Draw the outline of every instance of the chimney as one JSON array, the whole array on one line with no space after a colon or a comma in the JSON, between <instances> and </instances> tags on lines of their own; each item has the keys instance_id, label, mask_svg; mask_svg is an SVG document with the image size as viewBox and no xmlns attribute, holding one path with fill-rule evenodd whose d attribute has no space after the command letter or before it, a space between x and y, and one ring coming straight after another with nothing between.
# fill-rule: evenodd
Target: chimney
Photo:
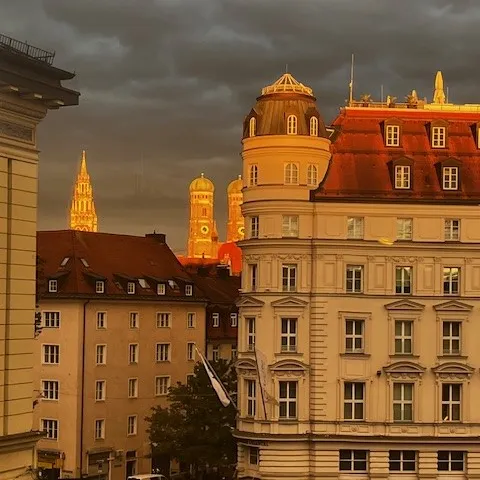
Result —
<instances>
[{"instance_id":1,"label":"chimney","mask_svg":"<svg viewBox=\"0 0 480 480\"><path fill-rule=\"evenodd\" d=\"M228 265L217 265L217 274L219 278L226 278L230 277L230 269Z\"/></svg>"},{"instance_id":2,"label":"chimney","mask_svg":"<svg viewBox=\"0 0 480 480\"><path fill-rule=\"evenodd\" d=\"M160 233L156 233L154 229L154 232L145 235L146 238L151 238L157 240L159 243L166 244L166 234Z\"/></svg>"}]
</instances>

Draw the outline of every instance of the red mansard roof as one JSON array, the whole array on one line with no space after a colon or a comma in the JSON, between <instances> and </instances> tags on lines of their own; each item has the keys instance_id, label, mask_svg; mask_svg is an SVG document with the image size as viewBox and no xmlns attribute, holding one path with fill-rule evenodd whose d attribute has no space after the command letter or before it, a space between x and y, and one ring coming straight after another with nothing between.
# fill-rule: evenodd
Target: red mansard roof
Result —
<instances>
[{"instance_id":1,"label":"red mansard roof","mask_svg":"<svg viewBox=\"0 0 480 480\"><path fill-rule=\"evenodd\" d=\"M480 114L456 111L432 111L421 109L405 109L343 108L333 124L336 134L332 146L332 158L325 178L317 190L312 192L312 201L402 202L407 203L411 202L475 204L480 203L480 151L477 147L477 122L480 122ZM453 159L459 162L460 179L458 191L443 191L438 171L440 163L449 159ZM394 189L391 162L407 157L412 164L411 189ZM432 148L430 138L430 124L435 121L447 121L447 148ZM386 147L384 139L384 124L386 120L400 125L400 147Z\"/></svg>"}]
</instances>

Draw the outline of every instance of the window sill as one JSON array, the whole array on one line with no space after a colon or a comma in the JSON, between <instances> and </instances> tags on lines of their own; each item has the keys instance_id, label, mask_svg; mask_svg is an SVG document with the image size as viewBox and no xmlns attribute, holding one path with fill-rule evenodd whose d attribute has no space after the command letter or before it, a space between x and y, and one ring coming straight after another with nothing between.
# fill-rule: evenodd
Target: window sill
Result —
<instances>
[{"instance_id":1,"label":"window sill","mask_svg":"<svg viewBox=\"0 0 480 480\"><path fill-rule=\"evenodd\" d=\"M446 359L463 360L467 360L468 358L468 356L459 354L441 354L443 355L438 355L437 358L442 359Z\"/></svg>"},{"instance_id":2,"label":"window sill","mask_svg":"<svg viewBox=\"0 0 480 480\"><path fill-rule=\"evenodd\" d=\"M303 353L301 353L297 351L280 351L282 352L277 352L276 351L275 356L279 356L283 357L286 356L290 356L303 357Z\"/></svg>"},{"instance_id":3,"label":"window sill","mask_svg":"<svg viewBox=\"0 0 480 480\"><path fill-rule=\"evenodd\" d=\"M342 352L344 353L340 353L341 358L342 357L351 358L369 358L371 355L367 353L353 352Z\"/></svg>"},{"instance_id":4,"label":"window sill","mask_svg":"<svg viewBox=\"0 0 480 480\"><path fill-rule=\"evenodd\" d=\"M417 359L421 356L416 354L410 353L394 353L389 355L391 359L392 358L398 358L407 359L411 358L413 359Z\"/></svg>"},{"instance_id":5,"label":"window sill","mask_svg":"<svg viewBox=\"0 0 480 480\"><path fill-rule=\"evenodd\" d=\"M278 421L279 423L286 424L294 424L299 422L298 418L279 418Z\"/></svg>"}]
</instances>

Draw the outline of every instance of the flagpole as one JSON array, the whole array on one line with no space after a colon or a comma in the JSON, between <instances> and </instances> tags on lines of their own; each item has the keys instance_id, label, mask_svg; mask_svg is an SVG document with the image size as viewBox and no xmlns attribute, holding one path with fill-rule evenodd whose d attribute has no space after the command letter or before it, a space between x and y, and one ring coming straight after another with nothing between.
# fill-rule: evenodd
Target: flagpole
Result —
<instances>
[{"instance_id":1,"label":"flagpole","mask_svg":"<svg viewBox=\"0 0 480 480\"><path fill-rule=\"evenodd\" d=\"M256 347L254 351L255 355L255 359L257 372L257 376L259 380L259 384L261 395L262 403L264 411L265 420L268 420L267 415L266 404L264 394L263 387L261 383L260 377L259 364L257 355L257 351Z\"/></svg>"}]
</instances>

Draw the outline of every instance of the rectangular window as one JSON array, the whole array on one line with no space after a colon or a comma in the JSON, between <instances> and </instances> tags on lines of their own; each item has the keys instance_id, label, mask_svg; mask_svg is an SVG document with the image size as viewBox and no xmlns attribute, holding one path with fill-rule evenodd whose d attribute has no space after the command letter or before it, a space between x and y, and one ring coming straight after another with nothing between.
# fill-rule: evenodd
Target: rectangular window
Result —
<instances>
[{"instance_id":1,"label":"rectangular window","mask_svg":"<svg viewBox=\"0 0 480 480\"><path fill-rule=\"evenodd\" d=\"M411 355L413 352L413 322L406 320L399 321L395 321L395 354L404 355Z\"/></svg>"},{"instance_id":2,"label":"rectangular window","mask_svg":"<svg viewBox=\"0 0 480 480\"><path fill-rule=\"evenodd\" d=\"M132 364L136 364L138 363L139 351L139 345L137 344L129 344L129 363Z\"/></svg>"},{"instance_id":3,"label":"rectangular window","mask_svg":"<svg viewBox=\"0 0 480 480\"><path fill-rule=\"evenodd\" d=\"M342 471L367 472L367 464L368 452L363 450L340 450L339 455L339 470Z\"/></svg>"},{"instance_id":4,"label":"rectangular window","mask_svg":"<svg viewBox=\"0 0 480 480\"><path fill-rule=\"evenodd\" d=\"M250 217L250 237L253 238L258 238L259 236L259 217L257 216L254 216Z\"/></svg>"},{"instance_id":5,"label":"rectangular window","mask_svg":"<svg viewBox=\"0 0 480 480\"><path fill-rule=\"evenodd\" d=\"M127 423L127 435L131 436L137 434L137 416L135 415L130 415L132 416L128 416Z\"/></svg>"},{"instance_id":6,"label":"rectangular window","mask_svg":"<svg viewBox=\"0 0 480 480\"><path fill-rule=\"evenodd\" d=\"M248 267L249 271L250 289L252 291L256 291L257 287L257 265L255 264L250 264Z\"/></svg>"},{"instance_id":7,"label":"rectangular window","mask_svg":"<svg viewBox=\"0 0 480 480\"><path fill-rule=\"evenodd\" d=\"M396 294L412 294L412 267L408 266L397 266L395 269L396 282L395 289Z\"/></svg>"},{"instance_id":8,"label":"rectangular window","mask_svg":"<svg viewBox=\"0 0 480 480\"><path fill-rule=\"evenodd\" d=\"M170 360L170 344L166 343L157 343L156 346L156 361L159 362L165 362Z\"/></svg>"},{"instance_id":9,"label":"rectangular window","mask_svg":"<svg viewBox=\"0 0 480 480\"><path fill-rule=\"evenodd\" d=\"M255 319L254 317L250 317L245 319L246 320L247 332L247 347L248 351L254 351L255 349L255 336L256 330Z\"/></svg>"},{"instance_id":10,"label":"rectangular window","mask_svg":"<svg viewBox=\"0 0 480 480\"><path fill-rule=\"evenodd\" d=\"M283 215L282 220L282 237L298 237L299 233L299 215Z\"/></svg>"},{"instance_id":11,"label":"rectangular window","mask_svg":"<svg viewBox=\"0 0 480 480\"><path fill-rule=\"evenodd\" d=\"M59 382L56 380L42 380L42 391L43 399L48 400L58 400L59 398Z\"/></svg>"},{"instance_id":12,"label":"rectangular window","mask_svg":"<svg viewBox=\"0 0 480 480\"><path fill-rule=\"evenodd\" d=\"M220 325L220 317L219 313L212 313L212 326L215 327L219 327Z\"/></svg>"},{"instance_id":13,"label":"rectangular window","mask_svg":"<svg viewBox=\"0 0 480 480\"><path fill-rule=\"evenodd\" d=\"M248 461L250 465L258 466L259 462L259 448L257 447L248 447Z\"/></svg>"},{"instance_id":14,"label":"rectangular window","mask_svg":"<svg viewBox=\"0 0 480 480\"><path fill-rule=\"evenodd\" d=\"M297 265L293 264L283 264L282 267L282 291L287 292L295 292L297 288Z\"/></svg>"},{"instance_id":15,"label":"rectangular window","mask_svg":"<svg viewBox=\"0 0 480 480\"><path fill-rule=\"evenodd\" d=\"M44 328L60 328L60 312L58 311L46 311L44 312L43 313L43 324Z\"/></svg>"},{"instance_id":16,"label":"rectangular window","mask_svg":"<svg viewBox=\"0 0 480 480\"><path fill-rule=\"evenodd\" d=\"M96 327L98 329L106 329L107 327L107 313L105 312L97 312Z\"/></svg>"},{"instance_id":17,"label":"rectangular window","mask_svg":"<svg viewBox=\"0 0 480 480\"><path fill-rule=\"evenodd\" d=\"M446 295L459 295L459 285L460 269L457 267L443 267L443 293Z\"/></svg>"},{"instance_id":18,"label":"rectangular window","mask_svg":"<svg viewBox=\"0 0 480 480\"><path fill-rule=\"evenodd\" d=\"M444 321L442 327L442 347L444 355L461 355L461 322L457 321Z\"/></svg>"},{"instance_id":19,"label":"rectangular window","mask_svg":"<svg viewBox=\"0 0 480 480\"><path fill-rule=\"evenodd\" d=\"M192 312L188 313L187 314L187 328L195 328L196 320L196 313Z\"/></svg>"},{"instance_id":20,"label":"rectangular window","mask_svg":"<svg viewBox=\"0 0 480 480\"><path fill-rule=\"evenodd\" d=\"M106 397L106 381L104 380L97 380L95 383L95 400L98 401L105 401Z\"/></svg>"},{"instance_id":21,"label":"rectangular window","mask_svg":"<svg viewBox=\"0 0 480 480\"><path fill-rule=\"evenodd\" d=\"M237 345L235 344L234 343L231 347L231 360L235 360L237 357Z\"/></svg>"},{"instance_id":22,"label":"rectangular window","mask_svg":"<svg viewBox=\"0 0 480 480\"><path fill-rule=\"evenodd\" d=\"M387 125L386 128L386 146L399 146L399 141L400 127L397 125Z\"/></svg>"},{"instance_id":23,"label":"rectangular window","mask_svg":"<svg viewBox=\"0 0 480 480\"><path fill-rule=\"evenodd\" d=\"M168 394L168 391L170 387L170 377L166 376L157 376L155 379L155 395L158 396L164 396Z\"/></svg>"},{"instance_id":24,"label":"rectangular window","mask_svg":"<svg viewBox=\"0 0 480 480\"><path fill-rule=\"evenodd\" d=\"M409 189L411 185L410 179L411 177L410 166L402 165L395 165L395 189Z\"/></svg>"},{"instance_id":25,"label":"rectangular window","mask_svg":"<svg viewBox=\"0 0 480 480\"><path fill-rule=\"evenodd\" d=\"M135 294L135 282L127 282L127 294Z\"/></svg>"},{"instance_id":26,"label":"rectangular window","mask_svg":"<svg viewBox=\"0 0 480 480\"><path fill-rule=\"evenodd\" d=\"M256 381L254 380L246 379L247 405L247 416L251 417L255 417L256 413Z\"/></svg>"},{"instance_id":27,"label":"rectangular window","mask_svg":"<svg viewBox=\"0 0 480 480\"><path fill-rule=\"evenodd\" d=\"M231 313L230 315L230 319L231 327L237 327L238 323L238 314L236 313Z\"/></svg>"},{"instance_id":28,"label":"rectangular window","mask_svg":"<svg viewBox=\"0 0 480 480\"><path fill-rule=\"evenodd\" d=\"M98 294L100 294L104 293L104 281L96 281L95 283L96 293Z\"/></svg>"},{"instance_id":29,"label":"rectangular window","mask_svg":"<svg viewBox=\"0 0 480 480\"><path fill-rule=\"evenodd\" d=\"M96 419L95 422L94 433L95 431L95 440L105 439L105 420L103 419Z\"/></svg>"},{"instance_id":30,"label":"rectangular window","mask_svg":"<svg viewBox=\"0 0 480 480\"><path fill-rule=\"evenodd\" d=\"M48 289L49 293L56 293L58 290L58 283L56 279L52 279L48 281Z\"/></svg>"},{"instance_id":31,"label":"rectangular window","mask_svg":"<svg viewBox=\"0 0 480 480\"><path fill-rule=\"evenodd\" d=\"M131 329L135 329L139 328L139 313L137 312L130 312L129 315L129 328Z\"/></svg>"},{"instance_id":32,"label":"rectangular window","mask_svg":"<svg viewBox=\"0 0 480 480\"><path fill-rule=\"evenodd\" d=\"M250 166L249 171L249 186L256 186L258 183L258 166L255 164L254 164Z\"/></svg>"},{"instance_id":33,"label":"rectangular window","mask_svg":"<svg viewBox=\"0 0 480 480\"><path fill-rule=\"evenodd\" d=\"M157 286L157 295L165 295L166 291L166 287L164 283L158 283Z\"/></svg>"},{"instance_id":34,"label":"rectangular window","mask_svg":"<svg viewBox=\"0 0 480 480\"><path fill-rule=\"evenodd\" d=\"M460 220L456 219L446 219L445 222L444 228L445 240L448 241L459 241L460 239Z\"/></svg>"},{"instance_id":35,"label":"rectangular window","mask_svg":"<svg viewBox=\"0 0 480 480\"><path fill-rule=\"evenodd\" d=\"M446 128L444 127L432 127L432 138L431 140L433 149L434 148L444 148L446 145Z\"/></svg>"},{"instance_id":36,"label":"rectangular window","mask_svg":"<svg viewBox=\"0 0 480 480\"><path fill-rule=\"evenodd\" d=\"M465 458L466 454L462 451L437 451L437 470L439 471L456 472L465 470Z\"/></svg>"},{"instance_id":37,"label":"rectangular window","mask_svg":"<svg viewBox=\"0 0 480 480\"><path fill-rule=\"evenodd\" d=\"M46 344L44 345L43 346L43 363L46 364L54 364L59 365L60 346L58 345Z\"/></svg>"},{"instance_id":38,"label":"rectangular window","mask_svg":"<svg viewBox=\"0 0 480 480\"><path fill-rule=\"evenodd\" d=\"M45 434L47 439L58 440L59 430L58 420L50 419L41 419L41 428L42 430Z\"/></svg>"},{"instance_id":39,"label":"rectangular window","mask_svg":"<svg viewBox=\"0 0 480 480\"><path fill-rule=\"evenodd\" d=\"M298 381L279 381L279 419L297 419L297 401Z\"/></svg>"},{"instance_id":40,"label":"rectangular window","mask_svg":"<svg viewBox=\"0 0 480 480\"><path fill-rule=\"evenodd\" d=\"M297 318L281 318L281 352L297 352Z\"/></svg>"},{"instance_id":41,"label":"rectangular window","mask_svg":"<svg viewBox=\"0 0 480 480\"><path fill-rule=\"evenodd\" d=\"M212 361L217 362L219 359L219 346L217 345L218 346L213 346L212 351Z\"/></svg>"},{"instance_id":42,"label":"rectangular window","mask_svg":"<svg viewBox=\"0 0 480 480\"><path fill-rule=\"evenodd\" d=\"M450 422L461 421L461 394L462 384L448 384L444 383L442 386L442 420L445 422Z\"/></svg>"},{"instance_id":43,"label":"rectangular window","mask_svg":"<svg viewBox=\"0 0 480 480\"><path fill-rule=\"evenodd\" d=\"M389 470L397 472L415 472L417 468L417 452L409 450L402 451L396 450L390 450L389 453Z\"/></svg>"},{"instance_id":44,"label":"rectangular window","mask_svg":"<svg viewBox=\"0 0 480 480\"><path fill-rule=\"evenodd\" d=\"M97 345L96 346L96 365L105 365L106 363L107 346L104 344L99 344Z\"/></svg>"},{"instance_id":45,"label":"rectangular window","mask_svg":"<svg viewBox=\"0 0 480 480\"><path fill-rule=\"evenodd\" d=\"M442 178L443 190L458 190L458 167L442 167Z\"/></svg>"},{"instance_id":46,"label":"rectangular window","mask_svg":"<svg viewBox=\"0 0 480 480\"><path fill-rule=\"evenodd\" d=\"M193 294L193 286L191 285L186 285L185 288L185 295L188 296L192 296Z\"/></svg>"},{"instance_id":47,"label":"rectangular window","mask_svg":"<svg viewBox=\"0 0 480 480\"><path fill-rule=\"evenodd\" d=\"M394 422L409 422L413 421L413 383L394 383L393 388L393 414Z\"/></svg>"},{"instance_id":48,"label":"rectangular window","mask_svg":"<svg viewBox=\"0 0 480 480\"><path fill-rule=\"evenodd\" d=\"M412 238L413 224L413 219L411 218L397 218L397 240L411 240Z\"/></svg>"},{"instance_id":49,"label":"rectangular window","mask_svg":"<svg viewBox=\"0 0 480 480\"><path fill-rule=\"evenodd\" d=\"M138 379L136 378L131 378L129 379L128 380L128 398L137 398L138 396Z\"/></svg>"},{"instance_id":50,"label":"rectangular window","mask_svg":"<svg viewBox=\"0 0 480 480\"><path fill-rule=\"evenodd\" d=\"M344 387L344 420L364 420L365 394L365 384L360 382L345 382Z\"/></svg>"},{"instance_id":51,"label":"rectangular window","mask_svg":"<svg viewBox=\"0 0 480 480\"><path fill-rule=\"evenodd\" d=\"M346 293L363 293L363 266L355 265L347 265L346 270Z\"/></svg>"},{"instance_id":52,"label":"rectangular window","mask_svg":"<svg viewBox=\"0 0 480 480\"><path fill-rule=\"evenodd\" d=\"M349 217L347 220L347 239L363 239L364 233L364 217Z\"/></svg>"},{"instance_id":53,"label":"rectangular window","mask_svg":"<svg viewBox=\"0 0 480 480\"><path fill-rule=\"evenodd\" d=\"M187 360L190 361L194 361L195 359L195 343L191 342L188 342L187 345Z\"/></svg>"},{"instance_id":54,"label":"rectangular window","mask_svg":"<svg viewBox=\"0 0 480 480\"><path fill-rule=\"evenodd\" d=\"M364 353L364 330L365 324L364 320L358 320L347 319L345 322L345 353Z\"/></svg>"},{"instance_id":55,"label":"rectangular window","mask_svg":"<svg viewBox=\"0 0 480 480\"><path fill-rule=\"evenodd\" d=\"M156 324L157 328L169 328L171 325L171 313L157 312L156 317Z\"/></svg>"}]
</instances>

